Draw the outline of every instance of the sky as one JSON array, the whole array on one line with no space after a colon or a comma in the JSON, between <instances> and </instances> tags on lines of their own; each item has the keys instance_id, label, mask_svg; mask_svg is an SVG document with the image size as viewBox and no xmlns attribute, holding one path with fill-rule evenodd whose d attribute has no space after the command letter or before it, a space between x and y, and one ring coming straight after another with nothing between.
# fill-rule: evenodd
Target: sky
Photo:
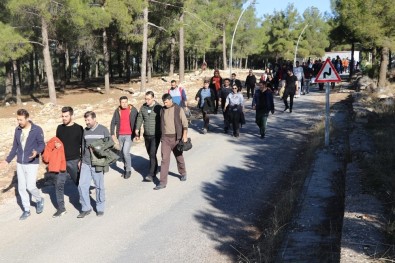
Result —
<instances>
[{"instance_id":1,"label":"sky","mask_svg":"<svg viewBox=\"0 0 395 263\"><path fill-rule=\"evenodd\" d=\"M330 13L331 12L330 5L330 0L296 0L292 1L284 0L255 0L255 7L259 18L266 14L273 14L274 10L278 11L283 10L287 7L288 3L293 3L300 15L309 7L314 6L320 10L322 14L326 11Z\"/></svg>"}]
</instances>

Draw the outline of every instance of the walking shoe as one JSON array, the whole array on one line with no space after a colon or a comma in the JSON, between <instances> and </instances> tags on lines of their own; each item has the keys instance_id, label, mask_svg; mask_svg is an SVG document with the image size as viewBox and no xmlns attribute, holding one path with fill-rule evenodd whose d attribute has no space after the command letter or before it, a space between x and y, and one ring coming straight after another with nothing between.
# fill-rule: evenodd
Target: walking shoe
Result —
<instances>
[{"instance_id":1,"label":"walking shoe","mask_svg":"<svg viewBox=\"0 0 395 263\"><path fill-rule=\"evenodd\" d=\"M284 110L285 111L289 109L290 108L286 106Z\"/></svg>"},{"instance_id":2,"label":"walking shoe","mask_svg":"<svg viewBox=\"0 0 395 263\"><path fill-rule=\"evenodd\" d=\"M265 137L265 134L263 134L259 137L262 139L266 138Z\"/></svg>"},{"instance_id":3,"label":"walking shoe","mask_svg":"<svg viewBox=\"0 0 395 263\"><path fill-rule=\"evenodd\" d=\"M224 128L224 133L228 133L228 128Z\"/></svg>"},{"instance_id":4,"label":"walking shoe","mask_svg":"<svg viewBox=\"0 0 395 263\"><path fill-rule=\"evenodd\" d=\"M41 198L41 201L37 201L36 204L36 213L39 214L43 212L44 206L44 198Z\"/></svg>"},{"instance_id":5,"label":"walking shoe","mask_svg":"<svg viewBox=\"0 0 395 263\"><path fill-rule=\"evenodd\" d=\"M54 213L52 217L54 218L59 217L65 214L66 212L66 210L64 209L58 209L56 213Z\"/></svg>"},{"instance_id":6,"label":"walking shoe","mask_svg":"<svg viewBox=\"0 0 395 263\"><path fill-rule=\"evenodd\" d=\"M186 181L187 179L187 175L183 175L185 176L180 176L180 181Z\"/></svg>"},{"instance_id":7,"label":"walking shoe","mask_svg":"<svg viewBox=\"0 0 395 263\"><path fill-rule=\"evenodd\" d=\"M207 129L205 128L203 128L202 133L205 134L207 133Z\"/></svg>"},{"instance_id":8,"label":"walking shoe","mask_svg":"<svg viewBox=\"0 0 395 263\"><path fill-rule=\"evenodd\" d=\"M292 109L290 109L289 112L292 113Z\"/></svg>"},{"instance_id":9,"label":"walking shoe","mask_svg":"<svg viewBox=\"0 0 395 263\"><path fill-rule=\"evenodd\" d=\"M152 189L156 190L160 190L166 188L166 185L164 185L158 184L157 186Z\"/></svg>"},{"instance_id":10,"label":"walking shoe","mask_svg":"<svg viewBox=\"0 0 395 263\"><path fill-rule=\"evenodd\" d=\"M76 217L79 218L83 218L91 213L92 210L87 210L89 211L83 211Z\"/></svg>"},{"instance_id":11,"label":"walking shoe","mask_svg":"<svg viewBox=\"0 0 395 263\"><path fill-rule=\"evenodd\" d=\"M150 175L149 175L145 177L144 180L144 181L148 182L152 182L153 181L153 177Z\"/></svg>"},{"instance_id":12,"label":"walking shoe","mask_svg":"<svg viewBox=\"0 0 395 263\"><path fill-rule=\"evenodd\" d=\"M131 177L131 171L126 171L125 175L124 176L125 179L127 179Z\"/></svg>"},{"instance_id":13,"label":"walking shoe","mask_svg":"<svg viewBox=\"0 0 395 263\"><path fill-rule=\"evenodd\" d=\"M28 218L31 214L30 211L24 211L22 215L20 216L19 220L24 220Z\"/></svg>"},{"instance_id":14,"label":"walking shoe","mask_svg":"<svg viewBox=\"0 0 395 263\"><path fill-rule=\"evenodd\" d=\"M102 211L98 211L97 214L98 217L100 217L104 215L104 212Z\"/></svg>"}]
</instances>

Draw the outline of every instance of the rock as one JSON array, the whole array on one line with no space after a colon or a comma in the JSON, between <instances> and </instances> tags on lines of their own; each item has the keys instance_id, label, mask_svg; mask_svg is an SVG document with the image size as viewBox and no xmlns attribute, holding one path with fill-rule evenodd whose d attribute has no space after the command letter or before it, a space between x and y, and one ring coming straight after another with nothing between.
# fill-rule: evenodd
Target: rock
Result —
<instances>
[{"instance_id":1,"label":"rock","mask_svg":"<svg viewBox=\"0 0 395 263\"><path fill-rule=\"evenodd\" d=\"M10 106L10 104L11 103L7 102L5 104L6 107Z\"/></svg>"},{"instance_id":2,"label":"rock","mask_svg":"<svg viewBox=\"0 0 395 263\"><path fill-rule=\"evenodd\" d=\"M25 106L28 104L25 102L23 103L21 104Z\"/></svg>"},{"instance_id":3,"label":"rock","mask_svg":"<svg viewBox=\"0 0 395 263\"><path fill-rule=\"evenodd\" d=\"M32 106L33 108L37 107L37 104L33 104Z\"/></svg>"},{"instance_id":4,"label":"rock","mask_svg":"<svg viewBox=\"0 0 395 263\"><path fill-rule=\"evenodd\" d=\"M101 88L97 87L97 91L101 91Z\"/></svg>"},{"instance_id":5,"label":"rock","mask_svg":"<svg viewBox=\"0 0 395 263\"><path fill-rule=\"evenodd\" d=\"M377 85L375 80L368 78L370 77L364 76L359 78L356 81L356 89L357 91L364 90L368 90L371 92L373 92L377 90Z\"/></svg>"}]
</instances>

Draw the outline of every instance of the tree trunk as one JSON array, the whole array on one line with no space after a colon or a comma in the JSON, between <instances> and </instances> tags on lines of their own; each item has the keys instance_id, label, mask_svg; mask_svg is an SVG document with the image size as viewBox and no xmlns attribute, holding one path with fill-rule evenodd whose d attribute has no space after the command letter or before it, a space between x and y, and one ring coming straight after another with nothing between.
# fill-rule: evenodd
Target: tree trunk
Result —
<instances>
[{"instance_id":1,"label":"tree trunk","mask_svg":"<svg viewBox=\"0 0 395 263\"><path fill-rule=\"evenodd\" d=\"M42 81L40 73L38 53L36 49L34 53L35 55L35 77L36 89L39 89L40 87L40 85Z\"/></svg>"},{"instance_id":2,"label":"tree trunk","mask_svg":"<svg viewBox=\"0 0 395 263\"><path fill-rule=\"evenodd\" d=\"M59 53L58 57L59 61L59 73L60 85L60 89L64 90L66 85L66 77L67 73L66 64L66 53L63 44L60 44L59 49Z\"/></svg>"},{"instance_id":3,"label":"tree trunk","mask_svg":"<svg viewBox=\"0 0 395 263\"><path fill-rule=\"evenodd\" d=\"M5 71L6 75L5 84L5 89L4 104L12 99L13 95L12 94L12 87L13 83L12 76L12 66L11 62L7 62L5 65Z\"/></svg>"},{"instance_id":4,"label":"tree trunk","mask_svg":"<svg viewBox=\"0 0 395 263\"><path fill-rule=\"evenodd\" d=\"M99 76L99 60L96 55L95 62L95 78L98 78Z\"/></svg>"},{"instance_id":5,"label":"tree trunk","mask_svg":"<svg viewBox=\"0 0 395 263\"><path fill-rule=\"evenodd\" d=\"M131 75L130 60L131 47L130 43L127 44L126 55L126 59L125 63L126 71L126 81L129 82L130 82L131 78Z\"/></svg>"},{"instance_id":6,"label":"tree trunk","mask_svg":"<svg viewBox=\"0 0 395 263\"><path fill-rule=\"evenodd\" d=\"M86 78L86 65L85 61L86 59L86 55L85 51L83 51L81 52L80 61L80 65L81 77L81 81L84 81Z\"/></svg>"},{"instance_id":7,"label":"tree trunk","mask_svg":"<svg viewBox=\"0 0 395 263\"><path fill-rule=\"evenodd\" d=\"M175 42L176 42L174 37L171 38L170 51L170 64L169 73L169 77L172 77L174 75L175 61Z\"/></svg>"},{"instance_id":8,"label":"tree trunk","mask_svg":"<svg viewBox=\"0 0 395 263\"><path fill-rule=\"evenodd\" d=\"M385 87L387 84L387 73L389 61L389 48L387 47L382 47L381 54L381 59L379 76L378 83L378 87Z\"/></svg>"},{"instance_id":9,"label":"tree trunk","mask_svg":"<svg viewBox=\"0 0 395 263\"><path fill-rule=\"evenodd\" d=\"M34 67L34 54L33 51L30 55L29 65L30 77L30 84L29 93L32 93L34 89L35 85L34 86L35 82Z\"/></svg>"},{"instance_id":10,"label":"tree trunk","mask_svg":"<svg viewBox=\"0 0 395 263\"><path fill-rule=\"evenodd\" d=\"M70 83L71 75L71 68L70 64L71 66L70 60L69 49L66 43L65 50L65 71L66 69L65 74L66 84L68 84Z\"/></svg>"},{"instance_id":11,"label":"tree trunk","mask_svg":"<svg viewBox=\"0 0 395 263\"><path fill-rule=\"evenodd\" d=\"M105 87L105 91L108 95L110 91L110 85L109 66L109 60L110 62L108 47L108 43L106 29L103 29L103 47L104 65L104 73Z\"/></svg>"},{"instance_id":12,"label":"tree trunk","mask_svg":"<svg viewBox=\"0 0 395 263\"><path fill-rule=\"evenodd\" d=\"M184 45L184 12L181 13L180 19L179 40L179 81L180 83L184 81L185 67Z\"/></svg>"},{"instance_id":13,"label":"tree trunk","mask_svg":"<svg viewBox=\"0 0 395 263\"><path fill-rule=\"evenodd\" d=\"M43 47L43 53L45 69L47 78L50 101L54 104L56 104L56 93L54 80L50 54L48 37L47 24L47 23L43 17L42 19L42 35L43 41L42 39Z\"/></svg>"},{"instance_id":14,"label":"tree trunk","mask_svg":"<svg viewBox=\"0 0 395 263\"><path fill-rule=\"evenodd\" d=\"M225 71L227 68L227 63L226 46L226 27L224 23L223 25L223 37L222 41L223 49L223 67Z\"/></svg>"},{"instance_id":15,"label":"tree trunk","mask_svg":"<svg viewBox=\"0 0 395 263\"><path fill-rule=\"evenodd\" d=\"M147 78L147 82L150 83L152 79L152 75L153 63L153 58L151 53L149 53L148 59L148 63L147 67L148 65Z\"/></svg>"},{"instance_id":16,"label":"tree trunk","mask_svg":"<svg viewBox=\"0 0 395 263\"><path fill-rule=\"evenodd\" d=\"M13 60L13 71L14 83L16 91L16 101L17 105L21 105L22 104L21 99L21 93L20 80L18 66L18 62L15 60Z\"/></svg>"},{"instance_id":17,"label":"tree trunk","mask_svg":"<svg viewBox=\"0 0 395 263\"><path fill-rule=\"evenodd\" d=\"M372 50L372 66L375 66L377 62L376 59L377 53L377 49L375 46Z\"/></svg>"},{"instance_id":18,"label":"tree trunk","mask_svg":"<svg viewBox=\"0 0 395 263\"><path fill-rule=\"evenodd\" d=\"M143 11L144 22L143 23L143 38L142 51L141 70L141 82L140 91L143 92L145 91L146 79L146 73L147 59L148 39L148 1L144 1L146 5Z\"/></svg>"},{"instance_id":19,"label":"tree trunk","mask_svg":"<svg viewBox=\"0 0 395 263\"><path fill-rule=\"evenodd\" d=\"M245 69L249 68L248 67L248 57L247 55L245 62Z\"/></svg>"},{"instance_id":20,"label":"tree trunk","mask_svg":"<svg viewBox=\"0 0 395 263\"><path fill-rule=\"evenodd\" d=\"M356 43L352 42L351 53L351 58L349 66L349 80L350 82L354 74L354 66L355 62L354 57L355 44Z\"/></svg>"},{"instance_id":21,"label":"tree trunk","mask_svg":"<svg viewBox=\"0 0 395 263\"><path fill-rule=\"evenodd\" d=\"M117 59L118 77L121 78L122 78L123 68L122 57L122 53L120 41L119 37L118 36L117 53Z\"/></svg>"}]
</instances>

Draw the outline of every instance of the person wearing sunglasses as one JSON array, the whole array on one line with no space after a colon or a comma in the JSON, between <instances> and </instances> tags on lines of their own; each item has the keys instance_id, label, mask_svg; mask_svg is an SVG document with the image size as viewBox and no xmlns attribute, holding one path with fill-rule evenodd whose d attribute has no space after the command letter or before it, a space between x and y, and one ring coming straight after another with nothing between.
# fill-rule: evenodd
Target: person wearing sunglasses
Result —
<instances>
[{"instance_id":1,"label":"person wearing sunglasses","mask_svg":"<svg viewBox=\"0 0 395 263\"><path fill-rule=\"evenodd\" d=\"M240 132L240 124L242 121L243 117L244 99L242 94L238 92L238 88L235 84L232 88L232 92L227 96L225 106L226 109L225 114L227 121L232 124L233 130L233 136L237 138L239 137Z\"/></svg>"}]
</instances>

